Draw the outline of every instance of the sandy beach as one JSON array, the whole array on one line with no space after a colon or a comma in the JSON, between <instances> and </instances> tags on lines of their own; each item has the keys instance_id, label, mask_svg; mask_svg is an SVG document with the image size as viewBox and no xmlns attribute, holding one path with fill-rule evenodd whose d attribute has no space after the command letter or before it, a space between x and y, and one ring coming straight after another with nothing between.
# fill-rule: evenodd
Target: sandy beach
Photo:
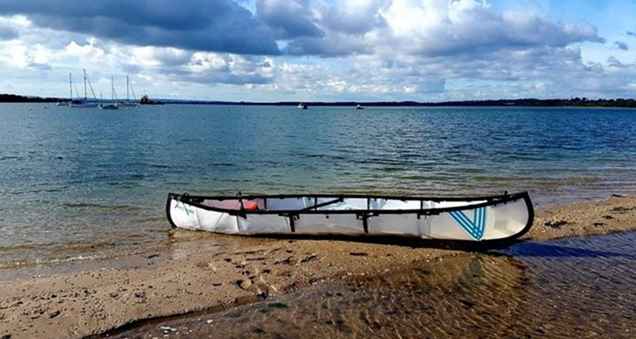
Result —
<instances>
[{"instance_id":1,"label":"sandy beach","mask_svg":"<svg viewBox=\"0 0 636 339\"><path fill-rule=\"evenodd\" d=\"M224 236L198 232L172 231L169 242L163 246L126 253L112 259L35 271L29 267L16 269L12 277L0 281L0 338L28 338L39 337L74 338L95 335L140 320L205 310L222 310L292 292L308 286L317 286L326 282L352 279L395 271L410 264L481 249L454 243L394 237L304 237L261 238ZM522 240L545 240L584 235L606 234L636 229L636 197L614 196L602 201L585 201L538 210L533 229Z\"/></svg>"}]
</instances>

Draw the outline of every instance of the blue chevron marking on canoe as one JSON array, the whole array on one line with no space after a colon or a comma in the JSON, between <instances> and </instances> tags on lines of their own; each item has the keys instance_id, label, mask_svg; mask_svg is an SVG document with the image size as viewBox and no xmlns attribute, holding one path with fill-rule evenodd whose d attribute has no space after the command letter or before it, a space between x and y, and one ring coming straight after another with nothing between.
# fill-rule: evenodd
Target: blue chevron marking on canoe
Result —
<instances>
[{"instance_id":1,"label":"blue chevron marking on canoe","mask_svg":"<svg viewBox=\"0 0 636 339\"><path fill-rule=\"evenodd\" d=\"M450 214L457 224L459 224L470 236L476 240L481 240L484 234L486 221L486 211L485 207L481 207L474 210L472 221L463 211L451 211Z\"/></svg>"}]
</instances>

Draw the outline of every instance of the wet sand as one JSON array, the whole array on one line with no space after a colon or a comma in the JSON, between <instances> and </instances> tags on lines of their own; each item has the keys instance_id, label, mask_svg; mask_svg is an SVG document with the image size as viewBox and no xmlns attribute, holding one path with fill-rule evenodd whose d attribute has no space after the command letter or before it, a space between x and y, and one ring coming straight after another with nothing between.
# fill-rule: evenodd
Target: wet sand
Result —
<instances>
[{"instance_id":1,"label":"wet sand","mask_svg":"<svg viewBox=\"0 0 636 339\"><path fill-rule=\"evenodd\" d=\"M174 231L165 246L122 254L115 259L78 264L57 269L32 271L23 267L0 283L0 337L25 338L51 336L58 338L89 336L141 320L207 310L223 311L240 305L296 293L305 287L352 281L407 269L414 263L428 263L445 256L455 257L467 251L482 250L478 245L468 247L463 244L394 237L330 237L302 238L298 237L254 238L215 235L198 232ZM538 211L533 228L523 239L545 240L580 235L604 234L636 229L636 197L612 197L604 201L581 202Z\"/></svg>"}]
</instances>

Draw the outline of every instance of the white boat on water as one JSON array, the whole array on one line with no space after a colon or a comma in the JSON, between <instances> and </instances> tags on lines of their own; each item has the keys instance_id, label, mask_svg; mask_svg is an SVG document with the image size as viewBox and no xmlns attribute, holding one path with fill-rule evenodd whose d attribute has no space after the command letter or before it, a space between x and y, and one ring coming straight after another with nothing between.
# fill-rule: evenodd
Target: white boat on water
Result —
<instances>
[{"instance_id":1,"label":"white boat on water","mask_svg":"<svg viewBox=\"0 0 636 339\"><path fill-rule=\"evenodd\" d=\"M119 109L119 105L116 101L116 94L114 86L114 77L111 77L111 102L109 103L100 103L99 108L105 110L115 110Z\"/></svg>"},{"instance_id":2,"label":"white boat on water","mask_svg":"<svg viewBox=\"0 0 636 339\"><path fill-rule=\"evenodd\" d=\"M98 105L92 85L88 79L87 74L85 69L83 69L84 91L84 99L75 99L70 102L70 107L75 108L93 108L98 107ZM87 87L89 87L93 95L94 100L89 100L87 94L88 94ZM72 88L72 83L71 86Z\"/></svg>"},{"instance_id":3,"label":"white boat on water","mask_svg":"<svg viewBox=\"0 0 636 339\"><path fill-rule=\"evenodd\" d=\"M302 109L304 110L308 109L308 106L307 105L303 103L299 103L297 107L298 109Z\"/></svg>"},{"instance_id":4,"label":"white boat on water","mask_svg":"<svg viewBox=\"0 0 636 339\"><path fill-rule=\"evenodd\" d=\"M532 225L534 216L532 203L527 192L494 196L442 198L438 197L423 197L319 194L297 195L202 196L169 193L166 205L167 218L173 227L229 234L276 234L285 233L308 234L388 234L412 236L428 239L441 239L467 241L497 241L517 238L526 233Z\"/></svg>"},{"instance_id":5,"label":"white boat on water","mask_svg":"<svg viewBox=\"0 0 636 339\"><path fill-rule=\"evenodd\" d=\"M126 77L126 100L119 103L120 106L125 107L137 107L138 105L135 94L134 89L130 83L128 74ZM134 101L130 99L130 93L132 91Z\"/></svg>"}]
</instances>

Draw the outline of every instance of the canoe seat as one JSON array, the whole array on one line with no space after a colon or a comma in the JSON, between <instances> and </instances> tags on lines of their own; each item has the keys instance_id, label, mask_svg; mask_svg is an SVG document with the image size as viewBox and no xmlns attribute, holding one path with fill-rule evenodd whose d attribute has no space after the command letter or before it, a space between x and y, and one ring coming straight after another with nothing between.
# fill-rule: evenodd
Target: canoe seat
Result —
<instances>
[{"instance_id":1,"label":"canoe seat","mask_svg":"<svg viewBox=\"0 0 636 339\"><path fill-rule=\"evenodd\" d=\"M243 201L243 204L244 210L253 211L254 211L258 210L258 206L257 202L249 200L245 200L247 201Z\"/></svg>"}]
</instances>

